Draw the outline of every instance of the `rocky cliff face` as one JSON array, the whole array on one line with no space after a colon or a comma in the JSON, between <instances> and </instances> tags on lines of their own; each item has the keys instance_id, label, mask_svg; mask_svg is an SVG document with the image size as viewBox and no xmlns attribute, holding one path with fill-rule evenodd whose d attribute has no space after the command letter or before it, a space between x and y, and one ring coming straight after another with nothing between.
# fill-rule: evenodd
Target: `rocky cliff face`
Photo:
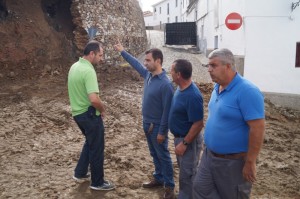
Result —
<instances>
[{"instance_id":1,"label":"rocky cliff face","mask_svg":"<svg viewBox=\"0 0 300 199\"><path fill-rule=\"evenodd\" d=\"M107 1L99 0L73 0L72 8L73 22L76 27L74 32L75 36L74 40L79 50L82 50L86 42L86 36L82 32L90 32L89 39L94 38L104 44L106 53L105 52L106 63L110 64L114 64L115 60L119 59L119 57L114 51L113 46L119 38L121 41L132 54L136 55L142 52L146 48L147 40L143 16L142 12L139 6L138 1L134 0L105 0Z\"/></svg>"},{"instance_id":2,"label":"rocky cliff face","mask_svg":"<svg viewBox=\"0 0 300 199\"><path fill-rule=\"evenodd\" d=\"M10 1L0 0L0 7L0 80L24 78L36 78L37 75L43 76L47 74L56 75L66 72L71 64L80 56L85 45L89 39L88 30L91 34L96 33L93 38L103 43L105 51L105 55L106 61L103 66L116 65L120 60L119 55L112 49L117 37L132 54L137 55L144 51L147 44L147 40L142 12L136 0L108 0L104 1L100 0L8 0Z\"/></svg>"}]
</instances>

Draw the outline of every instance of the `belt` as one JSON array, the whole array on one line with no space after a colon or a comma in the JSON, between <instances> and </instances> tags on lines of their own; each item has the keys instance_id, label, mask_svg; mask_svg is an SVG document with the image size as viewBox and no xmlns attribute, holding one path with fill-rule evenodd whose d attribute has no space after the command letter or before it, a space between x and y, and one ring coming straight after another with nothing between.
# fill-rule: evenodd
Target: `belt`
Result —
<instances>
[{"instance_id":1,"label":"belt","mask_svg":"<svg viewBox=\"0 0 300 199\"><path fill-rule=\"evenodd\" d=\"M242 157L244 157L248 154L245 152L240 153L226 154L218 154L212 151L210 151L212 155L219 158L228 159L238 159Z\"/></svg>"},{"instance_id":2,"label":"belt","mask_svg":"<svg viewBox=\"0 0 300 199\"><path fill-rule=\"evenodd\" d=\"M184 138L186 136L184 135L173 134L175 138Z\"/></svg>"}]
</instances>

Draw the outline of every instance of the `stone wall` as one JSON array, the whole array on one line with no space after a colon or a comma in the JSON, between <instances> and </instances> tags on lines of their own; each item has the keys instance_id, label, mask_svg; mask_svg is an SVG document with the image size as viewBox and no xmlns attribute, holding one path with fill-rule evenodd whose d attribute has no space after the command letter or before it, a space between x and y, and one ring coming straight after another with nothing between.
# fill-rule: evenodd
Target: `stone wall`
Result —
<instances>
[{"instance_id":1,"label":"stone wall","mask_svg":"<svg viewBox=\"0 0 300 199\"><path fill-rule=\"evenodd\" d=\"M33 79L47 75L59 76L60 75L65 76L68 71L70 66L82 55L83 49L89 39L87 31L89 27L94 27L98 29L95 39L103 43L105 54L105 63L100 67L113 68L109 66L119 66L119 62L123 61L118 53L112 49L118 37L126 49L135 56L139 55L146 50L147 44L147 37L142 12L137 0L12 0L6 1L0 0L0 82L12 79Z\"/></svg>"},{"instance_id":2,"label":"stone wall","mask_svg":"<svg viewBox=\"0 0 300 199\"><path fill-rule=\"evenodd\" d=\"M136 56L146 50L147 44L147 39L145 27L142 10L140 8L137 0L73 0L71 8L71 12L73 17L73 23L75 24L74 37L74 42L81 54L82 50L90 36L87 33L89 28L94 28L98 29L94 38L95 39L103 44L105 52L105 63L108 65L112 65L121 60L119 54L114 51L113 46L117 41L118 38L127 50L135 56Z\"/></svg>"}]
</instances>

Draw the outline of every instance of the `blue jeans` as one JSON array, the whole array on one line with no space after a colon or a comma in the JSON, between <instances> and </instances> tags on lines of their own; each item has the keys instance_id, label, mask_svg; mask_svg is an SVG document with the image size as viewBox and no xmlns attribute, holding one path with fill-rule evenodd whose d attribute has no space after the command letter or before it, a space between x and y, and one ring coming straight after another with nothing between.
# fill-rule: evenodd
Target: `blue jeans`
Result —
<instances>
[{"instance_id":1,"label":"blue jeans","mask_svg":"<svg viewBox=\"0 0 300 199\"><path fill-rule=\"evenodd\" d=\"M91 176L91 186L99 186L103 184L104 180L104 170L103 166L104 160L104 127L103 122L101 116L97 116L89 111L85 112L85 113L75 116L74 119L86 139L84 144L82 150L79 160L75 169L75 176L80 178L86 175L88 171L88 167L90 164Z\"/></svg>"},{"instance_id":2,"label":"blue jeans","mask_svg":"<svg viewBox=\"0 0 300 199\"><path fill-rule=\"evenodd\" d=\"M159 182L164 183L165 187L167 187L174 188L175 186L173 174L173 167L171 158L170 153L168 149L168 137L166 136L165 140L160 145L157 141L157 137L159 128L159 124L154 124L153 129L151 132L147 132L149 131L150 123L147 123L143 122L143 127L147 140L150 153L153 159L153 162L155 167L155 171L153 174L154 178Z\"/></svg>"}]
</instances>

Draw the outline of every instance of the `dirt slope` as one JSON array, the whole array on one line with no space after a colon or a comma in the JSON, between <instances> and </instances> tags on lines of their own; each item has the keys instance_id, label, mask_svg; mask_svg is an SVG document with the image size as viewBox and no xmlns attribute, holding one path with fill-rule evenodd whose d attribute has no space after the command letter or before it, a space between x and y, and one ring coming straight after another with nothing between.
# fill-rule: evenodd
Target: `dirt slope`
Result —
<instances>
[{"instance_id":1,"label":"dirt slope","mask_svg":"<svg viewBox=\"0 0 300 199\"><path fill-rule=\"evenodd\" d=\"M0 81L8 81L11 79L35 79L46 73L55 74L57 75L66 71L68 67L68 63L73 61L75 56L72 49L74 48L72 42L72 25L59 25L63 23L68 24L72 24L70 17L63 16L59 16L54 20L50 18L48 13L43 11L43 5L41 0L25 0L19 1L15 0L6 1L8 12L8 16L0 19L0 66ZM64 27L64 29L59 29L59 27Z\"/></svg>"}]
</instances>

